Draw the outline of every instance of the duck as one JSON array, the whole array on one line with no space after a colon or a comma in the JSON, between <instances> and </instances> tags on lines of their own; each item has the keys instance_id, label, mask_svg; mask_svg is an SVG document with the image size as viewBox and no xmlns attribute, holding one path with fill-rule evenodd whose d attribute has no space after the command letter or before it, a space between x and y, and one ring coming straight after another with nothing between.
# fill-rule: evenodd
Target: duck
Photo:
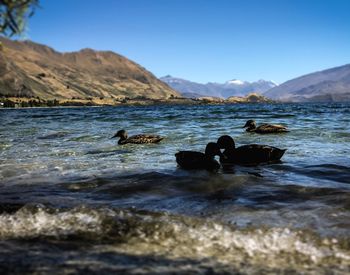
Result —
<instances>
[{"instance_id":1,"label":"duck","mask_svg":"<svg viewBox=\"0 0 350 275\"><path fill-rule=\"evenodd\" d=\"M224 155L221 152L219 146L215 142L211 142L207 144L205 149L205 153L193 151L180 151L175 154L176 161L181 168L186 169L196 169L217 170L220 168L220 164L213 158L217 155L224 159Z\"/></svg>"},{"instance_id":2,"label":"duck","mask_svg":"<svg viewBox=\"0 0 350 275\"><path fill-rule=\"evenodd\" d=\"M248 120L244 126L243 127L243 128L247 128L246 131L249 132L254 132L259 134L263 134L282 133L289 132L287 128L288 127L282 126L284 125L270 124L261 124L261 125L257 127L256 122L253 120Z\"/></svg>"},{"instance_id":3,"label":"duck","mask_svg":"<svg viewBox=\"0 0 350 275\"><path fill-rule=\"evenodd\" d=\"M224 135L217 140L217 144L220 149L224 149L223 153L224 157L220 159L220 163L224 166L236 165L249 166L256 166L260 164L275 163L280 161L286 150L287 149L280 149L276 147L265 145L253 144L241 146L236 148L235 143L232 137L228 135Z\"/></svg>"},{"instance_id":4,"label":"duck","mask_svg":"<svg viewBox=\"0 0 350 275\"><path fill-rule=\"evenodd\" d=\"M127 132L124 130L120 130L111 138L115 138L119 137L118 143L119 145L130 144L137 144L154 143L158 143L165 138L158 135L146 134L141 134L135 135L128 137Z\"/></svg>"}]
</instances>

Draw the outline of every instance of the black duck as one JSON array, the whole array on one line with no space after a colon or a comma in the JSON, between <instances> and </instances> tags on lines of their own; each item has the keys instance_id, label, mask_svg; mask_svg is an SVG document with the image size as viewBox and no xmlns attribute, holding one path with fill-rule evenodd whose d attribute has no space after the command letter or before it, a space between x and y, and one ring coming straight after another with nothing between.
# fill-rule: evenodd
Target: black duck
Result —
<instances>
[{"instance_id":1,"label":"black duck","mask_svg":"<svg viewBox=\"0 0 350 275\"><path fill-rule=\"evenodd\" d=\"M230 136L226 135L220 137L217 142L220 149L224 149L223 155L225 156L220 158L221 165L233 165L235 164L247 166L254 166L265 163L269 163L278 162L282 157L287 149L281 149L267 145L263 145L253 144L241 146L236 148L234 140Z\"/></svg>"},{"instance_id":2,"label":"black duck","mask_svg":"<svg viewBox=\"0 0 350 275\"><path fill-rule=\"evenodd\" d=\"M217 155L221 157L224 157L220 150L219 146L215 143L212 142L207 144L206 148L204 153L193 151L180 151L175 154L176 160L179 166L184 169L197 169L216 170L220 168L220 164L213 158Z\"/></svg>"}]
</instances>

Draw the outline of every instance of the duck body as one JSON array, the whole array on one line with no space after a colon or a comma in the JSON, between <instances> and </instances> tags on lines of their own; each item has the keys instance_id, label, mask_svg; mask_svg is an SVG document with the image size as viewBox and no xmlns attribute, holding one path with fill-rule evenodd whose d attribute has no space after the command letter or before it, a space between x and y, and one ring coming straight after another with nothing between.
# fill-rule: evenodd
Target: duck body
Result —
<instances>
[{"instance_id":1,"label":"duck body","mask_svg":"<svg viewBox=\"0 0 350 275\"><path fill-rule=\"evenodd\" d=\"M256 166L260 164L274 163L280 161L286 150L287 149L280 149L276 147L265 145L253 144L241 146L236 148L233 139L229 136L223 136L218 139L218 144L221 149L225 149L223 153L224 157L220 157L220 163L227 166L230 165Z\"/></svg>"},{"instance_id":2,"label":"duck body","mask_svg":"<svg viewBox=\"0 0 350 275\"><path fill-rule=\"evenodd\" d=\"M234 164L246 166L255 166L261 164L274 163L280 161L286 150L287 149L280 149L276 147L265 145L253 144L249 144L251 145L246 145L238 147L233 150L225 150L223 153L226 158L221 158L220 162L227 165Z\"/></svg>"},{"instance_id":3,"label":"duck body","mask_svg":"<svg viewBox=\"0 0 350 275\"><path fill-rule=\"evenodd\" d=\"M220 168L220 164L214 159L212 158L208 158L204 153L193 151L179 151L179 152L175 154L176 160L179 166L184 169L201 169L212 170L216 170Z\"/></svg>"},{"instance_id":4,"label":"duck body","mask_svg":"<svg viewBox=\"0 0 350 275\"><path fill-rule=\"evenodd\" d=\"M164 138L158 135L146 134L141 134L135 135L128 137L128 136L125 130L119 130L112 138L120 137L119 138L118 143L119 145L130 144L140 144L153 143L157 143L164 139Z\"/></svg>"},{"instance_id":5,"label":"duck body","mask_svg":"<svg viewBox=\"0 0 350 275\"><path fill-rule=\"evenodd\" d=\"M134 144L138 144L153 143L157 143L164 139L164 138L158 135L153 135L141 134L137 134L139 135L134 135L129 137L126 139L119 139L118 144L122 145L125 144L129 143Z\"/></svg>"},{"instance_id":6,"label":"duck body","mask_svg":"<svg viewBox=\"0 0 350 275\"><path fill-rule=\"evenodd\" d=\"M216 143L208 143L205 153L198 152L194 151L180 151L175 154L176 161L181 168L186 169L196 169L217 170L220 168L220 164L214 159L215 155L223 156L218 147Z\"/></svg>"},{"instance_id":7,"label":"duck body","mask_svg":"<svg viewBox=\"0 0 350 275\"><path fill-rule=\"evenodd\" d=\"M254 132L260 134L265 134L284 133L289 132L286 126L275 124L264 124L257 126L254 120L248 120L243 128L247 128L246 131L249 132Z\"/></svg>"}]
</instances>

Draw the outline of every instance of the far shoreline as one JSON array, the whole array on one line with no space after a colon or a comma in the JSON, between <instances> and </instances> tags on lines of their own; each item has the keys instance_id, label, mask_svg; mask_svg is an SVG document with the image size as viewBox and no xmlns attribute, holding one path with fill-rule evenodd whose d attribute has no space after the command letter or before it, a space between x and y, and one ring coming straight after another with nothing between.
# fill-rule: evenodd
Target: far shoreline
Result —
<instances>
[{"instance_id":1,"label":"far shoreline","mask_svg":"<svg viewBox=\"0 0 350 275\"><path fill-rule=\"evenodd\" d=\"M115 99L117 98L93 98L79 99L75 98L69 99L65 98L61 99L44 99L37 97L0 97L0 109L37 108L76 107L95 107L114 106L112 107L121 106L140 106L163 105L218 105L237 104L242 103L246 104L259 103L279 103L255 93L251 93L245 97L232 97L225 99L212 97L192 98L174 97L163 99L165 98L149 98L143 97Z\"/></svg>"},{"instance_id":2,"label":"far shoreline","mask_svg":"<svg viewBox=\"0 0 350 275\"><path fill-rule=\"evenodd\" d=\"M130 103L114 105L70 105L54 106L50 107L48 106L26 107L0 107L0 112L3 110L13 110L44 109L63 109L86 108L94 108L117 107L115 108L124 107L139 107L162 106L215 106L238 105L251 105L258 104L256 105L269 104L283 105L288 104L302 104L300 105L309 104L350 104L350 102L287 102L277 101L275 102L265 102L263 103L259 102L231 103L227 102L223 103L207 103L195 104L177 103L179 104L169 103L171 104L165 102L161 103L149 104L130 104Z\"/></svg>"}]
</instances>

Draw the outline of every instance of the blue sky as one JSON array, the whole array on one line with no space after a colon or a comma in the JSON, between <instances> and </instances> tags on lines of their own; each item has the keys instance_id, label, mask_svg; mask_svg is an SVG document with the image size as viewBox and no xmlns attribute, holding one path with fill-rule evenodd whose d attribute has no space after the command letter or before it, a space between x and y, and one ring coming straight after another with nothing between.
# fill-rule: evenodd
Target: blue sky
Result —
<instances>
[{"instance_id":1,"label":"blue sky","mask_svg":"<svg viewBox=\"0 0 350 275\"><path fill-rule=\"evenodd\" d=\"M350 1L344 0L200 0L61 0L40 0L40 8L30 20L26 37L36 42L46 44L60 51L75 51L86 47L101 50L112 50L133 60L160 77L168 74L199 82L223 82L234 78L251 81L259 79L273 80L281 83L292 78L315 71L350 63Z\"/></svg>"}]
</instances>

